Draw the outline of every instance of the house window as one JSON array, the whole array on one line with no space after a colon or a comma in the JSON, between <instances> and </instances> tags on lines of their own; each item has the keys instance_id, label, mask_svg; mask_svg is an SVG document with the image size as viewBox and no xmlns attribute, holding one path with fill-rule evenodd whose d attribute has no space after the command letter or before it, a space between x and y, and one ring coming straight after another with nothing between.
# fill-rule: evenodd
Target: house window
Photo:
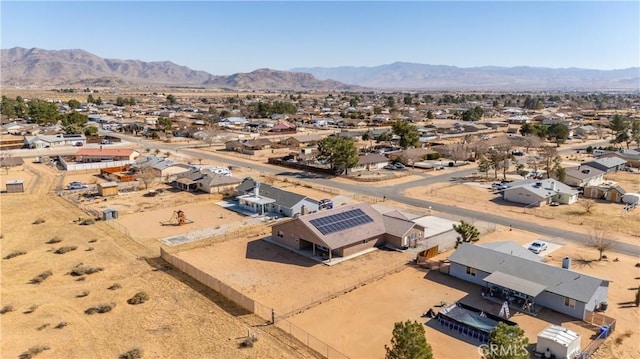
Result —
<instances>
[{"instance_id":1,"label":"house window","mask_svg":"<svg viewBox=\"0 0 640 359\"><path fill-rule=\"evenodd\" d=\"M469 275L474 276L476 276L476 269L472 267L467 267L466 269L466 273Z\"/></svg>"},{"instance_id":2,"label":"house window","mask_svg":"<svg viewBox=\"0 0 640 359\"><path fill-rule=\"evenodd\" d=\"M284 238L284 232L280 230L278 230L277 233L277 237L282 238Z\"/></svg>"},{"instance_id":3,"label":"house window","mask_svg":"<svg viewBox=\"0 0 640 359\"><path fill-rule=\"evenodd\" d=\"M565 297L564 304L566 306L570 308L575 308L576 304L576 303L575 299L570 299L572 298Z\"/></svg>"}]
</instances>

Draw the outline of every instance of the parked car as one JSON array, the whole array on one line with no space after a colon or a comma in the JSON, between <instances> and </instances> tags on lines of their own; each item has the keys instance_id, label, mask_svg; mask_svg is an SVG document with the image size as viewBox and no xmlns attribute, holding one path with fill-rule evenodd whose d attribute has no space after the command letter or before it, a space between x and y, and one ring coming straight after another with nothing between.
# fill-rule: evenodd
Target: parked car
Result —
<instances>
[{"instance_id":1,"label":"parked car","mask_svg":"<svg viewBox=\"0 0 640 359\"><path fill-rule=\"evenodd\" d=\"M69 184L68 189L71 190L85 189L89 186L80 182L73 182Z\"/></svg>"},{"instance_id":2,"label":"parked car","mask_svg":"<svg viewBox=\"0 0 640 359\"><path fill-rule=\"evenodd\" d=\"M547 243L542 241L537 241L539 240L535 241L527 248L531 251L536 254L538 254L546 250L547 250Z\"/></svg>"},{"instance_id":3,"label":"parked car","mask_svg":"<svg viewBox=\"0 0 640 359\"><path fill-rule=\"evenodd\" d=\"M395 169L399 169L401 170L406 168L404 164L400 162L394 162L396 163L391 164L397 168Z\"/></svg>"},{"instance_id":4,"label":"parked car","mask_svg":"<svg viewBox=\"0 0 640 359\"><path fill-rule=\"evenodd\" d=\"M331 199L323 199L319 201L319 209L332 209L333 207L333 203Z\"/></svg>"},{"instance_id":5,"label":"parked car","mask_svg":"<svg viewBox=\"0 0 640 359\"><path fill-rule=\"evenodd\" d=\"M395 170L399 169L395 166L391 164L387 164L389 165L386 165L382 168L389 170Z\"/></svg>"},{"instance_id":6,"label":"parked car","mask_svg":"<svg viewBox=\"0 0 640 359\"><path fill-rule=\"evenodd\" d=\"M559 203L556 201L552 201L551 203L550 201L550 206L559 206Z\"/></svg>"},{"instance_id":7,"label":"parked car","mask_svg":"<svg viewBox=\"0 0 640 359\"><path fill-rule=\"evenodd\" d=\"M496 190L504 190L508 188L509 187L502 183L492 183L491 188L495 189Z\"/></svg>"},{"instance_id":8,"label":"parked car","mask_svg":"<svg viewBox=\"0 0 640 359\"><path fill-rule=\"evenodd\" d=\"M514 150L513 152L512 150L512 155L517 156L524 156L526 152L518 150Z\"/></svg>"}]
</instances>

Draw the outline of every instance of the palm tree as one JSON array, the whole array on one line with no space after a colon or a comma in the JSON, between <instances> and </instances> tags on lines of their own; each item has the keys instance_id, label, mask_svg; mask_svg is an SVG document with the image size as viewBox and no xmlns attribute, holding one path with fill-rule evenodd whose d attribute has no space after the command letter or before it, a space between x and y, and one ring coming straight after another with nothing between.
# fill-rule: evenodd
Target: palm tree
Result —
<instances>
[{"instance_id":1,"label":"palm tree","mask_svg":"<svg viewBox=\"0 0 640 359\"><path fill-rule=\"evenodd\" d=\"M475 242L479 240L480 233L476 227L469 223L461 220L459 225L453 224L453 228L459 235L456 240L455 248L459 247L459 244L463 243Z\"/></svg>"}]
</instances>

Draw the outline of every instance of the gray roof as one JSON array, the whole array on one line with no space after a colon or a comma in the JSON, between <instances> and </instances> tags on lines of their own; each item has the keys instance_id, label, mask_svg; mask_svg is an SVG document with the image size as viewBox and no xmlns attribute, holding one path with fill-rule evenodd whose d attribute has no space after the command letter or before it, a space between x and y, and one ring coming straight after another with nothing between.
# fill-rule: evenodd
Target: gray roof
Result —
<instances>
[{"instance_id":1,"label":"gray roof","mask_svg":"<svg viewBox=\"0 0 640 359\"><path fill-rule=\"evenodd\" d=\"M328 248L334 249L339 248L377 236L382 236L385 232L385 226L383 220L383 216L366 203L359 203L354 205L346 205L323 211L313 213L298 217L296 220L300 221L323 242L327 245ZM324 235L313 225L309 221L321 218L336 214L345 212L354 209L360 209L366 214L373 219L373 222L366 223L361 225Z\"/></svg>"},{"instance_id":2,"label":"gray roof","mask_svg":"<svg viewBox=\"0 0 640 359\"><path fill-rule=\"evenodd\" d=\"M276 188L264 183L260 183L259 194L260 197L267 198L275 200L275 203L287 208L291 208L298 203L306 199L317 202L312 199L308 199L306 196ZM241 184L237 187L237 191L247 193L251 192L254 193L255 189L256 181L249 177L243 180Z\"/></svg>"},{"instance_id":3,"label":"gray roof","mask_svg":"<svg viewBox=\"0 0 640 359\"><path fill-rule=\"evenodd\" d=\"M484 278L485 282L493 284L506 288L535 297L536 297L545 290L546 286L541 284L530 281L501 272L497 271Z\"/></svg>"},{"instance_id":4,"label":"gray roof","mask_svg":"<svg viewBox=\"0 0 640 359\"><path fill-rule=\"evenodd\" d=\"M568 168L565 170L567 176L571 176L573 178L579 179L581 180L586 179L593 178L604 175L606 173L603 171L586 165L582 165L575 168Z\"/></svg>"},{"instance_id":5,"label":"gray roof","mask_svg":"<svg viewBox=\"0 0 640 359\"><path fill-rule=\"evenodd\" d=\"M487 243L479 244L479 246L490 249L507 254L535 261L541 261L544 259L542 257L535 254L530 251L517 243L512 241L500 241L498 242L491 242Z\"/></svg>"},{"instance_id":6,"label":"gray roof","mask_svg":"<svg viewBox=\"0 0 640 359\"><path fill-rule=\"evenodd\" d=\"M616 167L625 164L627 161L618 157L602 157L595 160L587 162L583 162L582 164L600 169L608 169Z\"/></svg>"},{"instance_id":7,"label":"gray roof","mask_svg":"<svg viewBox=\"0 0 640 359\"><path fill-rule=\"evenodd\" d=\"M410 230L416 225L411 221L386 214L383 214L383 221L385 228L386 233L398 237L402 237Z\"/></svg>"},{"instance_id":8,"label":"gray roof","mask_svg":"<svg viewBox=\"0 0 640 359\"><path fill-rule=\"evenodd\" d=\"M541 198L548 198L553 196L558 193L563 193L573 195L577 194L577 191L571 187L564 184L554 179L543 179L539 180L532 179L528 180L523 180L505 184L508 188L504 191L508 191L516 189L524 189Z\"/></svg>"},{"instance_id":9,"label":"gray roof","mask_svg":"<svg viewBox=\"0 0 640 359\"><path fill-rule=\"evenodd\" d=\"M380 163L389 162L388 158L380 154L374 153L370 153L372 154L367 154L363 156L360 156L357 163L358 165L367 164L373 164Z\"/></svg>"},{"instance_id":10,"label":"gray roof","mask_svg":"<svg viewBox=\"0 0 640 359\"><path fill-rule=\"evenodd\" d=\"M584 303L588 302L596 291L603 283L608 281L559 267L506 254L493 249L467 243L463 243L448 259L452 262L471 267L487 273L501 272L508 275L545 286L545 290L555 294L571 298Z\"/></svg>"}]
</instances>

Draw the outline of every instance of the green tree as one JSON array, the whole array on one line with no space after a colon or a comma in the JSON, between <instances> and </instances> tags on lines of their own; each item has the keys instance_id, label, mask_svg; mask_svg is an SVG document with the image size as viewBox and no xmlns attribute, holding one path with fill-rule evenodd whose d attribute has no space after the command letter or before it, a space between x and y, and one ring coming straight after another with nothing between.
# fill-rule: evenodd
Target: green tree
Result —
<instances>
[{"instance_id":1,"label":"green tree","mask_svg":"<svg viewBox=\"0 0 640 359\"><path fill-rule=\"evenodd\" d=\"M87 126L84 128L84 132L85 136L92 136L97 134L98 132L98 128L94 126Z\"/></svg>"},{"instance_id":2,"label":"green tree","mask_svg":"<svg viewBox=\"0 0 640 359\"><path fill-rule=\"evenodd\" d=\"M488 177L488 172L491 168L491 163L489 159L483 154L480 154L478 160L478 171L479 171L485 174L485 177Z\"/></svg>"},{"instance_id":3,"label":"green tree","mask_svg":"<svg viewBox=\"0 0 640 359\"><path fill-rule=\"evenodd\" d=\"M430 110L428 110L427 113L427 119L435 119L435 117L434 113Z\"/></svg>"},{"instance_id":4,"label":"green tree","mask_svg":"<svg viewBox=\"0 0 640 359\"><path fill-rule=\"evenodd\" d=\"M84 127L88 121L88 115L81 114L75 111L71 111L59 117L62 123L63 129L67 134L78 134L84 132Z\"/></svg>"},{"instance_id":5,"label":"green tree","mask_svg":"<svg viewBox=\"0 0 640 359\"><path fill-rule=\"evenodd\" d=\"M551 174L555 172L560 165L562 161L561 157L559 156L557 151L555 147L549 146L543 146L539 152L545 170L547 174L547 178L550 178Z\"/></svg>"},{"instance_id":6,"label":"green tree","mask_svg":"<svg viewBox=\"0 0 640 359\"><path fill-rule=\"evenodd\" d=\"M102 101L101 97L97 97L99 98L95 99L94 104L99 105L97 106L103 105L103 99Z\"/></svg>"},{"instance_id":7,"label":"green tree","mask_svg":"<svg viewBox=\"0 0 640 359\"><path fill-rule=\"evenodd\" d=\"M407 147L414 146L414 147L419 145L419 133L417 129L414 125L407 122L403 120L398 120L392 125L392 129L393 133L400 137L399 143L402 148L406 149Z\"/></svg>"},{"instance_id":8,"label":"green tree","mask_svg":"<svg viewBox=\"0 0 640 359\"><path fill-rule=\"evenodd\" d=\"M563 143L568 139L569 133L569 129L565 124L557 123L550 126L548 130L548 134L549 138L553 140L558 146Z\"/></svg>"},{"instance_id":9,"label":"green tree","mask_svg":"<svg viewBox=\"0 0 640 359\"><path fill-rule=\"evenodd\" d=\"M458 244L464 243L475 242L479 240L480 235L479 231L476 227L469 223L461 220L459 225L453 224L453 228L459 235L456 240L455 249L460 245Z\"/></svg>"},{"instance_id":10,"label":"green tree","mask_svg":"<svg viewBox=\"0 0 640 359\"><path fill-rule=\"evenodd\" d=\"M318 145L318 150L320 154L320 157L329 162L334 170L338 173L348 172L348 169L354 167L358 161L358 152L353 140L349 138L333 136L335 137L328 137L321 140Z\"/></svg>"},{"instance_id":11,"label":"green tree","mask_svg":"<svg viewBox=\"0 0 640 359\"><path fill-rule=\"evenodd\" d=\"M484 348L484 358L489 359L528 359L530 356L527 347L529 343L528 339L525 334L523 329L518 326L511 326L500 321L490 334L489 339L489 345Z\"/></svg>"},{"instance_id":12,"label":"green tree","mask_svg":"<svg viewBox=\"0 0 640 359\"><path fill-rule=\"evenodd\" d=\"M166 96L166 98L167 102L172 105L176 103L177 101L176 97L172 94L170 94Z\"/></svg>"},{"instance_id":13,"label":"green tree","mask_svg":"<svg viewBox=\"0 0 640 359\"><path fill-rule=\"evenodd\" d=\"M558 181L563 182L566 180L566 169L559 165L555 168L554 175L555 173L555 177Z\"/></svg>"},{"instance_id":14,"label":"green tree","mask_svg":"<svg viewBox=\"0 0 640 359\"><path fill-rule=\"evenodd\" d=\"M157 127L165 131L170 131L172 127L172 121L170 118L164 117L159 117L157 121Z\"/></svg>"},{"instance_id":15,"label":"green tree","mask_svg":"<svg viewBox=\"0 0 640 359\"><path fill-rule=\"evenodd\" d=\"M53 103L36 99L29 101L28 112L30 119L35 120L39 125L53 124L57 123L60 115L57 106Z\"/></svg>"},{"instance_id":16,"label":"green tree","mask_svg":"<svg viewBox=\"0 0 640 359\"><path fill-rule=\"evenodd\" d=\"M94 95L90 94L87 97L87 102L90 103L94 103L95 105L95 101L96 101L93 96Z\"/></svg>"},{"instance_id":17,"label":"green tree","mask_svg":"<svg viewBox=\"0 0 640 359\"><path fill-rule=\"evenodd\" d=\"M484 113L484 111L481 106L477 106L472 109L467 110L462 113L462 120L465 121L480 121Z\"/></svg>"},{"instance_id":18,"label":"green tree","mask_svg":"<svg viewBox=\"0 0 640 359\"><path fill-rule=\"evenodd\" d=\"M116 106L120 106L121 107L126 105L128 101L126 98L122 97L117 97L116 102Z\"/></svg>"},{"instance_id":19,"label":"green tree","mask_svg":"<svg viewBox=\"0 0 640 359\"><path fill-rule=\"evenodd\" d=\"M629 119L628 118L618 114L614 115L609 124L609 128L613 131L614 139L610 142L614 144L619 144L625 142L629 143L630 137L628 132L630 125Z\"/></svg>"},{"instance_id":20,"label":"green tree","mask_svg":"<svg viewBox=\"0 0 640 359\"><path fill-rule=\"evenodd\" d=\"M391 342L391 347L385 345L386 354L384 359L433 359L432 347L427 343L423 325L415 321L408 320L405 322L396 322L394 326Z\"/></svg>"},{"instance_id":21,"label":"green tree","mask_svg":"<svg viewBox=\"0 0 640 359\"><path fill-rule=\"evenodd\" d=\"M72 109L78 109L81 105L81 104L78 100L72 99L67 102L68 106Z\"/></svg>"},{"instance_id":22,"label":"green tree","mask_svg":"<svg viewBox=\"0 0 640 359\"><path fill-rule=\"evenodd\" d=\"M631 124L631 139L636 142L636 145L640 147L640 120L634 120Z\"/></svg>"}]
</instances>

